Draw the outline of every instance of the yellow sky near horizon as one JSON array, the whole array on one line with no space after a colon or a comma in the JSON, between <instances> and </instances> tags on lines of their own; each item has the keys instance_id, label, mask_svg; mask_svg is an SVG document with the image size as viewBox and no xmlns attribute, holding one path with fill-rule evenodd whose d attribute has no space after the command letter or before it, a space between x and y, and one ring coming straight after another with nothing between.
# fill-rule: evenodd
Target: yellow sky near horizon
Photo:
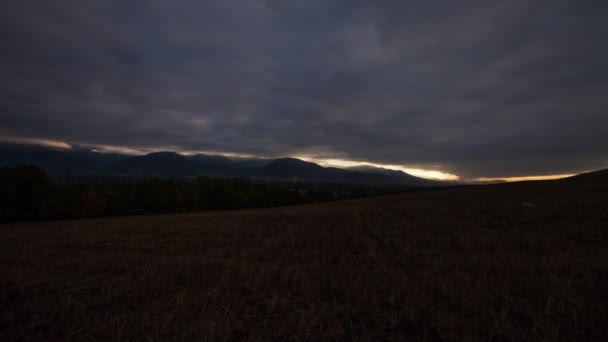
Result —
<instances>
[{"instance_id":1,"label":"yellow sky near horizon","mask_svg":"<svg viewBox=\"0 0 608 342\"><path fill-rule=\"evenodd\" d=\"M529 176L507 177L493 177L489 178L485 177L471 179L470 181L475 182L485 182L500 181L513 182L526 181L549 180L553 180L565 178L570 177L577 175L577 174L559 174L555 175L537 175ZM578 174L587 172L585 171Z\"/></svg>"}]
</instances>

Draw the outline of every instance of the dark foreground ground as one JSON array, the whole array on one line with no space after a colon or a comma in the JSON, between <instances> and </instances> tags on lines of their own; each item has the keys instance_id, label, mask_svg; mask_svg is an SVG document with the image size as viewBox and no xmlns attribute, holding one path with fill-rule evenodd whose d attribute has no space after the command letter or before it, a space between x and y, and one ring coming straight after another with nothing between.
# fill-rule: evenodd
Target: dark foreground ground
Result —
<instances>
[{"instance_id":1,"label":"dark foreground ground","mask_svg":"<svg viewBox=\"0 0 608 342\"><path fill-rule=\"evenodd\" d=\"M528 340L599 341L608 339L608 177L448 189L329 204L261 210L11 224L0 226L0 340L134 340L157 341L188 340L466 340L477 341Z\"/></svg>"}]
</instances>

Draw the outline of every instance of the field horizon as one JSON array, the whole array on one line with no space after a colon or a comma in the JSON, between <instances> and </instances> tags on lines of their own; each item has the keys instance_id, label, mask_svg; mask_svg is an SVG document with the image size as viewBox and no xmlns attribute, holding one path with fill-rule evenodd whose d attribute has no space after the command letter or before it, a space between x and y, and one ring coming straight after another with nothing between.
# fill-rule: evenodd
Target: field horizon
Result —
<instances>
[{"instance_id":1,"label":"field horizon","mask_svg":"<svg viewBox=\"0 0 608 342\"><path fill-rule=\"evenodd\" d=\"M550 340L604 340L607 336L608 271L607 206L608 177L449 188L301 206L243 210L0 224L1 303L5 312L0 322L0 336L4 340L311 340L357 339L362 340Z\"/></svg>"}]
</instances>

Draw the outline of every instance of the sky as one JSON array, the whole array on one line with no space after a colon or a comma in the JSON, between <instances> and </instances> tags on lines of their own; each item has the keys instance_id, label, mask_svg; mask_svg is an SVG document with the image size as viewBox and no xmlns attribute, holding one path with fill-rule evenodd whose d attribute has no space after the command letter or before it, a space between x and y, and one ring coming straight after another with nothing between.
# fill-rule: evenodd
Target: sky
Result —
<instances>
[{"instance_id":1,"label":"sky","mask_svg":"<svg viewBox=\"0 0 608 342\"><path fill-rule=\"evenodd\" d=\"M0 6L0 138L12 140L87 145L115 151L204 151L256 156L292 156L334 165L384 164L444 179L498 179L569 174L608 167L608 19L608 2L599 0L419 1L395 0L170 0L63 0L51 1L19 0Z\"/></svg>"}]
</instances>

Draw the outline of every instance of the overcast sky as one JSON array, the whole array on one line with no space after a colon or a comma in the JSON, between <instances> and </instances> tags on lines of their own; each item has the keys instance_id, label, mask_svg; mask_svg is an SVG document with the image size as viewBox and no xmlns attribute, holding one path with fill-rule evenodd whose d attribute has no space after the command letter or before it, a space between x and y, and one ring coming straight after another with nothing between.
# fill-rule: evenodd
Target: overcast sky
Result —
<instances>
[{"instance_id":1,"label":"overcast sky","mask_svg":"<svg viewBox=\"0 0 608 342\"><path fill-rule=\"evenodd\" d=\"M608 0L409 1L401 0L206 0L58 0L54 1L20 0L0 5L0 132L2 136L128 147L138 149L170 149L184 151L215 151L267 156L307 156L311 158L362 161L449 172L465 179L572 173L608 167Z\"/></svg>"}]
</instances>

